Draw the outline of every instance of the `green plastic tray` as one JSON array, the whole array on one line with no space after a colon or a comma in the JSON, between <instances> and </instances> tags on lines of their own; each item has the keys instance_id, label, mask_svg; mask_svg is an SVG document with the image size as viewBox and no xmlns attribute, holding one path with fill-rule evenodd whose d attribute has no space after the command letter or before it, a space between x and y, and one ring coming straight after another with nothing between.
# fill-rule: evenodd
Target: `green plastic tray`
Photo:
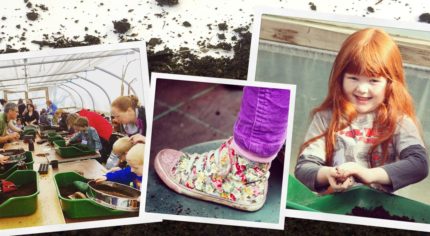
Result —
<instances>
[{"instance_id":1,"label":"green plastic tray","mask_svg":"<svg viewBox=\"0 0 430 236\"><path fill-rule=\"evenodd\" d=\"M341 214L350 214L353 208L358 207L364 208L369 210L373 210L377 207L381 206L388 211L390 215L405 216L418 222L423 223L430 223L430 205L392 194L381 192L366 186L359 186L351 188L351 190L341 193L337 193L321 196L316 194L311 191L294 177L289 174L288 187L287 208L293 209Z\"/></svg>"},{"instance_id":2,"label":"green plastic tray","mask_svg":"<svg viewBox=\"0 0 430 236\"><path fill-rule=\"evenodd\" d=\"M51 134L51 136L55 136L56 134L56 130L48 129L44 129L46 130L39 130L39 134L41 138L48 138Z\"/></svg>"},{"instance_id":3,"label":"green plastic tray","mask_svg":"<svg viewBox=\"0 0 430 236\"><path fill-rule=\"evenodd\" d=\"M33 166L34 162L33 157L31 152L27 151L26 151L24 155L26 156L25 162L28 170L33 170ZM5 178L11 174L16 170L17 170L17 164L16 162L13 166L2 172L0 170L0 179L4 179Z\"/></svg>"},{"instance_id":4,"label":"green plastic tray","mask_svg":"<svg viewBox=\"0 0 430 236\"><path fill-rule=\"evenodd\" d=\"M57 190L57 194L60 200L62 209L64 214L67 218L77 218L100 217L113 216L122 215L128 212L117 210L111 209L98 204L94 201L90 199L72 199L64 198L60 193L60 188L65 186L72 185L74 181L87 181L84 177L75 172L62 172L64 173L59 173L54 176L54 180L56 185Z\"/></svg>"},{"instance_id":5,"label":"green plastic tray","mask_svg":"<svg viewBox=\"0 0 430 236\"><path fill-rule=\"evenodd\" d=\"M27 129L29 130L24 130L23 133L23 135L31 135L35 136L36 134L36 130L32 129Z\"/></svg>"},{"instance_id":6,"label":"green plastic tray","mask_svg":"<svg viewBox=\"0 0 430 236\"><path fill-rule=\"evenodd\" d=\"M27 131L31 130L36 131L37 130L37 126L32 125L28 125L24 127L23 131Z\"/></svg>"},{"instance_id":7,"label":"green plastic tray","mask_svg":"<svg viewBox=\"0 0 430 236\"><path fill-rule=\"evenodd\" d=\"M48 133L48 140L50 143L54 143L52 142L59 140L63 140L64 142L64 138L60 135L56 133Z\"/></svg>"},{"instance_id":8,"label":"green plastic tray","mask_svg":"<svg viewBox=\"0 0 430 236\"><path fill-rule=\"evenodd\" d=\"M28 183L32 183L36 184L37 190L34 194L26 196L14 197L10 198L2 204L0 206L0 217L8 217L23 216L32 214L36 211L37 207L37 195L39 194L39 190L38 175L36 171L30 170L17 170L5 179L11 181L19 186Z\"/></svg>"},{"instance_id":9,"label":"green plastic tray","mask_svg":"<svg viewBox=\"0 0 430 236\"><path fill-rule=\"evenodd\" d=\"M66 158L89 155L96 153L94 149L89 149L87 146L79 144L75 144L70 146L66 146L64 140L54 140L53 142L55 150L61 157Z\"/></svg>"},{"instance_id":10,"label":"green plastic tray","mask_svg":"<svg viewBox=\"0 0 430 236\"><path fill-rule=\"evenodd\" d=\"M39 124L39 130L41 131L45 131L49 130L58 131L59 129L59 127L57 126L49 125Z\"/></svg>"}]
</instances>

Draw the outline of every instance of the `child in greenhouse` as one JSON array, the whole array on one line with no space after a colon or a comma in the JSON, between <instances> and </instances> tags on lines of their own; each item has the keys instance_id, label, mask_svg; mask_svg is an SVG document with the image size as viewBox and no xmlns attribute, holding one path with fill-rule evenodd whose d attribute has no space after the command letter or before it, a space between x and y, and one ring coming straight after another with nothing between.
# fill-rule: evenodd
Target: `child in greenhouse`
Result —
<instances>
[{"instance_id":1,"label":"child in greenhouse","mask_svg":"<svg viewBox=\"0 0 430 236\"><path fill-rule=\"evenodd\" d=\"M122 169L121 168L121 163L124 163L126 159L126 155L128 151L132 148L133 144L133 143L129 137L123 137L119 139L113 144L112 151L112 152L108 159L106 163L106 168L111 172Z\"/></svg>"},{"instance_id":2,"label":"child in greenhouse","mask_svg":"<svg viewBox=\"0 0 430 236\"><path fill-rule=\"evenodd\" d=\"M362 29L349 36L342 45L333 65L329 81L329 88L327 96L320 106L315 108L312 113L313 120L310 125L301 148L294 175L311 190L319 192L344 191L355 185L357 181L383 191L392 192L411 184L421 181L428 175L428 154L424 144L422 135L415 112L412 98L407 89L404 74L401 55L398 46L388 34L379 29Z\"/></svg>"},{"instance_id":3,"label":"child in greenhouse","mask_svg":"<svg viewBox=\"0 0 430 236\"><path fill-rule=\"evenodd\" d=\"M96 182L111 181L121 183L127 185L133 184L133 187L140 190L141 182L142 182L143 166L144 154L145 144L139 143L131 148L126 155L126 160L128 164L126 168L114 172L110 172L103 176L96 179Z\"/></svg>"},{"instance_id":4,"label":"child in greenhouse","mask_svg":"<svg viewBox=\"0 0 430 236\"><path fill-rule=\"evenodd\" d=\"M88 124L88 119L84 117L79 117L73 122L73 127L76 132L67 142L67 145L73 142L80 141L81 144L86 145L91 149L100 150L101 148L101 142L98 134L96 130Z\"/></svg>"}]
</instances>

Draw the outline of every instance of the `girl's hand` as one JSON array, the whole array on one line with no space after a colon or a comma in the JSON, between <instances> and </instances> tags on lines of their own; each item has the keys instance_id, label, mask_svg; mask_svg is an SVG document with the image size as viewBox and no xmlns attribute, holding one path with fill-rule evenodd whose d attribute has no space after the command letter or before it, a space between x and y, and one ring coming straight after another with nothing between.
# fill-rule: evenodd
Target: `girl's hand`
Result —
<instances>
[{"instance_id":1,"label":"girl's hand","mask_svg":"<svg viewBox=\"0 0 430 236\"><path fill-rule=\"evenodd\" d=\"M145 145L145 138L146 140L145 136L144 136L140 134L136 134L130 137L130 138L133 143L133 144L140 143L144 143Z\"/></svg>"},{"instance_id":2,"label":"girl's hand","mask_svg":"<svg viewBox=\"0 0 430 236\"><path fill-rule=\"evenodd\" d=\"M369 169L358 164L354 162L349 162L342 164L338 167L341 178L347 178L351 176L353 176L357 179L362 183L365 184L369 184L373 183L373 176L371 172L371 169Z\"/></svg>"},{"instance_id":3,"label":"girl's hand","mask_svg":"<svg viewBox=\"0 0 430 236\"><path fill-rule=\"evenodd\" d=\"M98 183L108 180L107 179L107 177L106 176L102 176L100 177L99 177L95 180L97 184Z\"/></svg>"},{"instance_id":4,"label":"girl's hand","mask_svg":"<svg viewBox=\"0 0 430 236\"><path fill-rule=\"evenodd\" d=\"M355 182L353 177L351 176L346 177L342 177L338 168L339 167L330 167L324 166L326 167L321 168L317 175L317 180L320 185L328 184L331 189L335 192L342 192L348 189L353 186ZM328 193L332 192L329 189L327 193Z\"/></svg>"},{"instance_id":5,"label":"girl's hand","mask_svg":"<svg viewBox=\"0 0 430 236\"><path fill-rule=\"evenodd\" d=\"M339 166L339 170L342 177L350 176L354 176L358 181L364 184L369 185L373 183L387 185L391 184L391 181L387 173L384 169L379 167L375 168L367 168L360 165L354 162L348 162Z\"/></svg>"},{"instance_id":6,"label":"girl's hand","mask_svg":"<svg viewBox=\"0 0 430 236\"><path fill-rule=\"evenodd\" d=\"M0 154L0 164L2 165L6 163L6 161L10 158L8 156L4 156Z\"/></svg>"}]
</instances>

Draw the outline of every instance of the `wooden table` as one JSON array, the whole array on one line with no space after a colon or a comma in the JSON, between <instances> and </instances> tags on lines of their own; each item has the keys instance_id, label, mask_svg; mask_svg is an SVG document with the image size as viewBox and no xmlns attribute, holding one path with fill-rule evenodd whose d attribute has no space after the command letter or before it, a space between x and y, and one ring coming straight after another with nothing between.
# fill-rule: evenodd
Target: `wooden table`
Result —
<instances>
[{"instance_id":1,"label":"wooden table","mask_svg":"<svg viewBox=\"0 0 430 236\"><path fill-rule=\"evenodd\" d=\"M65 159L56 154L54 149L49 147L48 145L39 145L35 142L35 151L32 152L34 161L33 169L37 171L41 163L46 163L51 160L59 160L59 168L54 171L50 165L48 174L43 175L39 175L39 194L37 200L37 209L34 214L27 216L0 218L0 229L17 228L24 227L48 225L58 224L62 224L66 223L57 194L57 192L54 180L54 176L56 173L63 172L75 171L81 174L85 177L91 179L105 174L106 170L100 163L93 159L99 157L99 154L82 157ZM23 141L9 143L4 145L4 149L10 149L23 148L28 151L28 144L23 143ZM48 153L48 156L44 157L37 156L38 153Z\"/></svg>"},{"instance_id":2,"label":"wooden table","mask_svg":"<svg viewBox=\"0 0 430 236\"><path fill-rule=\"evenodd\" d=\"M42 153L47 155L48 160L46 160L46 158L42 157L41 158L41 159L45 159L45 160L46 161L41 163L46 163L53 160L58 160L59 163L66 162L71 162L79 160L95 159L100 157L100 153L98 151L94 154L83 156L67 158L64 158L57 154L53 146L48 143L50 142L47 142L43 144L38 145L40 144L35 143L35 150L32 154L37 154L32 157L34 157L40 158L40 157L36 155ZM24 146L27 146L26 148L23 148L28 151L28 145L24 144Z\"/></svg>"}]
</instances>

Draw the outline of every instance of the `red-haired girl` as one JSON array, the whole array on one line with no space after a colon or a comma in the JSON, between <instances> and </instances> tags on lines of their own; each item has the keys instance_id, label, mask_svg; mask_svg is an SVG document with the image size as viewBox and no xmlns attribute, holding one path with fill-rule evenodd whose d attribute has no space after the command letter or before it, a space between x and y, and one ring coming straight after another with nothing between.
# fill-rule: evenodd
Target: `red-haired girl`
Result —
<instances>
[{"instance_id":1,"label":"red-haired girl","mask_svg":"<svg viewBox=\"0 0 430 236\"><path fill-rule=\"evenodd\" d=\"M352 34L344 42L334 62L330 76L328 94L322 104L314 109L312 113L313 118L305 138L305 143L301 145L301 150L295 170L296 177L313 191L324 192L329 186L335 191L343 191L354 185L355 180L385 191L391 192L424 179L428 174L428 156L415 113L413 101L406 87L401 55L398 46L388 34L379 29L363 29Z\"/></svg>"}]
</instances>

